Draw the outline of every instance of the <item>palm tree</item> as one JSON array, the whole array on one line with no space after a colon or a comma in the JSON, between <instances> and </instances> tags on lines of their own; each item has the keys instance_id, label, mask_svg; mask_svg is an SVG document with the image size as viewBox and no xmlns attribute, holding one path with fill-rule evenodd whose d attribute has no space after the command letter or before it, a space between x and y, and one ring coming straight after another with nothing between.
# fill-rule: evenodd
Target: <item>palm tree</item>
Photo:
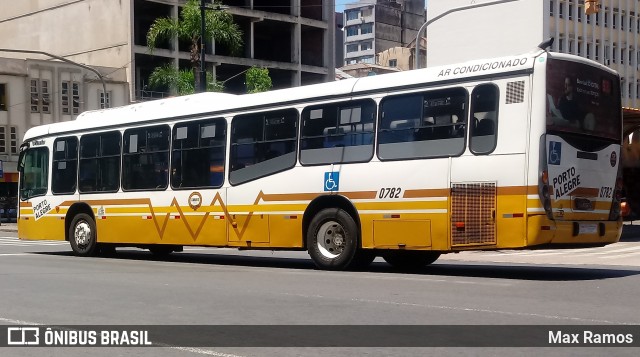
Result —
<instances>
[{"instance_id":1,"label":"palm tree","mask_svg":"<svg viewBox=\"0 0 640 357\"><path fill-rule=\"evenodd\" d=\"M199 78L197 74L199 70L200 54L204 49L200 47L201 41L201 18L199 0L188 0L184 6L178 20L171 18L159 18L154 21L147 33L147 46L152 53L158 42L165 40L178 38L182 40L190 41L190 58L194 88L199 88ZM236 53L242 46L242 33L238 25L234 23L232 15L219 8L214 11L206 11L205 18L205 41L215 40L228 46L232 53ZM154 72L161 71L163 77L171 73L159 66ZM176 84L182 82L178 77L168 82ZM213 4L214 8L222 4L214 0ZM175 71L174 75L179 75L180 71ZM180 93L180 87L174 87Z\"/></svg>"},{"instance_id":2,"label":"palm tree","mask_svg":"<svg viewBox=\"0 0 640 357\"><path fill-rule=\"evenodd\" d=\"M166 65L156 68L151 74L149 78L149 83L152 88L167 87L175 90L180 95L194 94L195 90L194 83L195 83L194 70L177 69L168 63ZM211 72L207 72L207 86L206 90L210 92L222 92L224 88L223 86L223 82L215 81Z\"/></svg>"}]
</instances>

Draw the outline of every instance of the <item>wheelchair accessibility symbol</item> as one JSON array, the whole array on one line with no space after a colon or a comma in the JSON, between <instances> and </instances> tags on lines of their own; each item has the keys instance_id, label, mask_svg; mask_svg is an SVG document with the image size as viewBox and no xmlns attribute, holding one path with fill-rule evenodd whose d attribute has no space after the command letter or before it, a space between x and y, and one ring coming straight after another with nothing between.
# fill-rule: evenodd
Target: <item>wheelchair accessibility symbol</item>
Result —
<instances>
[{"instance_id":1,"label":"wheelchair accessibility symbol","mask_svg":"<svg viewBox=\"0 0 640 357\"><path fill-rule=\"evenodd\" d=\"M325 172L324 175L324 191L338 191L339 189L339 172Z\"/></svg>"},{"instance_id":2,"label":"wheelchair accessibility symbol","mask_svg":"<svg viewBox=\"0 0 640 357\"><path fill-rule=\"evenodd\" d=\"M550 141L549 143L549 147L548 164L553 165L560 165L561 161L561 144L560 142Z\"/></svg>"}]
</instances>

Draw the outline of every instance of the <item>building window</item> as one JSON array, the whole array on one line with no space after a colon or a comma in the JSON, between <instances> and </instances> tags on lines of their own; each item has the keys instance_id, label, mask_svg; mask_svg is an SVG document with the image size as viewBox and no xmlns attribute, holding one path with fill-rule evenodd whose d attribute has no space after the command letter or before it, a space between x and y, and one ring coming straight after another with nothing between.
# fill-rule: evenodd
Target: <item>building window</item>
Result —
<instances>
[{"instance_id":1,"label":"building window","mask_svg":"<svg viewBox=\"0 0 640 357\"><path fill-rule=\"evenodd\" d=\"M564 50L564 39L560 39L558 43L558 51L561 52Z\"/></svg>"},{"instance_id":2,"label":"building window","mask_svg":"<svg viewBox=\"0 0 640 357\"><path fill-rule=\"evenodd\" d=\"M361 51L370 50L372 49L372 42L370 41L366 42L363 42L360 47Z\"/></svg>"},{"instance_id":3,"label":"building window","mask_svg":"<svg viewBox=\"0 0 640 357\"><path fill-rule=\"evenodd\" d=\"M589 58L591 57L591 45L592 44L588 43L586 45L586 57Z\"/></svg>"},{"instance_id":4,"label":"building window","mask_svg":"<svg viewBox=\"0 0 640 357\"><path fill-rule=\"evenodd\" d=\"M73 81L72 86L72 98L73 114L78 114L79 112L80 102L79 87L79 83Z\"/></svg>"},{"instance_id":5,"label":"building window","mask_svg":"<svg viewBox=\"0 0 640 357\"><path fill-rule=\"evenodd\" d=\"M13 126L6 127L4 126L0 126L0 153L5 154L18 154L18 148L17 127ZM9 133L9 138L7 138L7 128Z\"/></svg>"},{"instance_id":6,"label":"building window","mask_svg":"<svg viewBox=\"0 0 640 357\"><path fill-rule=\"evenodd\" d=\"M568 11L568 18L569 20L573 20L573 6L570 2L569 4Z\"/></svg>"},{"instance_id":7,"label":"building window","mask_svg":"<svg viewBox=\"0 0 640 357\"><path fill-rule=\"evenodd\" d=\"M567 51L567 53L573 53L574 51L574 42L573 40L569 40L569 45Z\"/></svg>"},{"instance_id":8,"label":"building window","mask_svg":"<svg viewBox=\"0 0 640 357\"><path fill-rule=\"evenodd\" d=\"M564 4L565 3L561 2L559 4L559 18L563 19L563 12Z\"/></svg>"},{"instance_id":9,"label":"building window","mask_svg":"<svg viewBox=\"0 0 640 357\"><path fill-rule=\"evenodd\" d=\"M0 111L6 111L8 110L7 91L7 84L3 83L0 83Z\"/></svg>"},{"instance_id":10,"label":"building window","mask_svg":"<svg viewBox=\"0 0 640 357\"><path fill-rule=\"evenodd\" d=\"M552 0L550 0L550 16L553 17L554 15L554 1Z\"/></svg>"},{"instance_id":11,"label":"building window","mask_svg":"<svg viewBox=\"0 0 640 357\"><path fill-rule=\"evenodd\" d=\"M32 113L37 112L39 112L39 81L36 79L31 79L30 82L30 95L31 111Z\"/></svg>"},{"instance_id":12,"label":"building window","mask_svg":"<svg viewBox=\"0 0 640 357\"><path fill-rule=\"evenodd\" d=\"M50 113L49 80L31 79L30 82L30 107L32 113Z\"/></svg>"},{"instance_id":13,"label":"building window","mask_svg":"<svg viewBox=\"0 0 640 357\"><path fill-rule=\"evenodd\" d=\"M352 10L350 11L346 11L346 13L347 21L351 20L355 20L359 18L360 13L359 10Z\"/></svg>"},{"instance_id":14,"label":"building window","mask_svg":"<svg viewBox=\"0 0 640 357\"><path fill-rule=\"evenodd\" d=\"M11 126L9 127L10 135L10 153L13 154L18 154L18 144L17 127L15 126Z\"/></svg>"},{"instance_id":15,"label":"building window","mask_svg":"<svg viewBox=\"0 0 640 357\"><path fill-rule=\"evenodd\" d=\"M111 103L110 96L111 98L111 93L109 90L106 94L106 99L103 91L100 91L99 94L99 98L100 108L102 109L109 108L111 107Z\"/></svg>"},{"instance_id":16,"label":"building window","mask_svg":"<svg viewBox=\"0 0 640 357\"><path fill-rule=\"evenodd\" d=\"M397 59L390 59L388 62L388 66L391 67L397 67Z\"/></svg>"},{"instance_id":17,"label":"building window","mask_svg":"<svg viewBox=\"0 0 640 357\"><path fill-rule=\"evenodd\" d=\"M354 36L358 35L358 27L356 26L350 26L346 28L346 32L348 38L350 36Z\"/></svg>"},{"instance_id":18,"label":"building window","mask_svg":"<svg viewBox=\"0 0 640 357\"><path fill-rule=\"evenodd\" d=\"M595 60L598 61L599 59L599 51L600 47L597 43L596 45L595 50Z\"/></svg>"},{"instance_id":19,"label":"building window","mask_svg":"<svg viewBox=\"0 0 640 357\"><path fill-rule=\"evenodd\" d=\"M79 84L80 83L76 82L63 81L61 84L62 88L61 95L61 106L63 114L79 114L80 103Z\"/></svg>"},{"instance_id":20,"label":"building window","mask_svg":"<svg viewBox=\"0 0 640 357\"><path fill-rule=\"evenodd\" d=\"M578 8L578 12L577 14L578 18L578 22L582 22L582 14L584 10L583 7L579 6Z\"/></svg>"},{"instance_id":21,"label":"building window","mask_svg":"<svg viewBox=\"0 0 640 357\"><path fill-rule=\"evenodd\" d=\"M608 27L608 17L606 11L603 13L604 19L604 27Z\"/></svg>"},{"instance_id":22,"label":"building window","mask_svg":"<svg viewBox=\"0 0 640 357\"><path fill-rule=\"evenodd\" d=\"M0 126L0 154L6 154L7 152L7 148L6 131L6 127L4 126Z\"/></svg>"},{"instance_id":23,"label":"building window","mask_svg":"<svg viewBox=\"0 0 640 357\"><path fill-rule=\"evenodd\" d=\"M577 46L577 54L581 56L582 56L582 42L580 41L578 41Z\"/></svg>"},{"instance_id":24,"label":"building window","mask_svg":"<svg viewBox=\"0 0 640 357\"><path fill-rule=\"evenodd\" d=\"M599 26L599 12L597 13L595 13L596 26Z\"/></svg>"},{"instance_id":25,"label":"building window","mask_svg":"<svg viewBox=\"0 0 640 357\"><path fill-rule=\"evenodd\" d=\"M624 30L625 20L625 16L623 15L621 15L620 26L620 28L623 32Z\"/></svg>"},{"instance_id":26,"label":"building window","mask_svg":"<svg viewBox=\"0 0 640 357\"><path fill-rule=\"evenodd\" d=\"M358 44L349 44L345 47L347 48L347 52L357 52L359 47Z\"/></svg>"},{"instance_id":27,"label":"building window","mask_svg":"<svg viewBox=\"0 0 640 357\"><path fill-rule=\"evenodd\" d=\"M373 27L371 23L367 24L363 24L361 27L360 33L363 34L368 34L373 32Z\"/></svg>"},{"instance_id":28,"label":"building window","mask_svg":"<svg viewBox=\"0 0 640 357\"><path fill-rule=\"evenodd\" d=\"M614 44L612 53L612 57L613 63L618 63L616 62L617 60L617 55L616 57L617 52L617 48L615 44Z\"/></svg>"},{"instance_id":29,"label":"building window","mask_svg":"<svg viewBox=\"0 0 640 357\"><path fill-rule=\"evenodd\" d=\"M613 13L612 18L612 28L615 29L616 29L617 21L616 22L617 16L617 14L615 13Z\"/></svg>"}]
</instances>

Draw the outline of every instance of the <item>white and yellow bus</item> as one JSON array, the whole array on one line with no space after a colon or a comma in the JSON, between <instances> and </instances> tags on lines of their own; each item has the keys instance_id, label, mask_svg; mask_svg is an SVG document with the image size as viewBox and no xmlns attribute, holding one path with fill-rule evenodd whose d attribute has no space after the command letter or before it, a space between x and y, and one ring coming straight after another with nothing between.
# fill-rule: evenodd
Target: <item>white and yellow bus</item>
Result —
<instances>
[{"instance_id":1,"label":"white and yellow bus","mask_svg":"<svg viewBox=\"0 0 640 357\"><path fill-rule=\"evenodd\" d=\"M619 211L620 189L621 108L619 75L606 67L584 58L540 51L523 55L474 61L466 63L246 95L205 93L83 113L76 120L35 127L27 132L21 149L18 230L21 240L67 240L77 255L92 255L121 246L142 247L160 255L181 250L183 246L233 247L241 249L307 250L317 267L325 269L351 269L366 266L378 255L396 267L419 267L433 262L443 253L471 250L600 246L618 241L622 227Z\"/></svg>"}]
</instances>

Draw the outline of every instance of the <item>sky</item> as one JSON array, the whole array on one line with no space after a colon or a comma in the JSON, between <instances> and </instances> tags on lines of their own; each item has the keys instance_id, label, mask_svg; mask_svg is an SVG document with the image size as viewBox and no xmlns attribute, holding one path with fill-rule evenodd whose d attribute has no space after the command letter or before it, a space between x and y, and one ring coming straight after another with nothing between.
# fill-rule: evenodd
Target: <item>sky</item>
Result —
<instances>
[{"instance_id":1,"label":"sky","mask_svg":"<svg viewBox=\"0 0 640 357\"><path fill-rule=\"evenodd\" d=\"M353 4L359 2L356 0L335 0L335 12L343 12L345 7L345 4ZM371 3L375 3L375 0L370 0ZM426 4L427 0L425 0L425 6L426 8Z\"/></svg>"}]
</instances>

